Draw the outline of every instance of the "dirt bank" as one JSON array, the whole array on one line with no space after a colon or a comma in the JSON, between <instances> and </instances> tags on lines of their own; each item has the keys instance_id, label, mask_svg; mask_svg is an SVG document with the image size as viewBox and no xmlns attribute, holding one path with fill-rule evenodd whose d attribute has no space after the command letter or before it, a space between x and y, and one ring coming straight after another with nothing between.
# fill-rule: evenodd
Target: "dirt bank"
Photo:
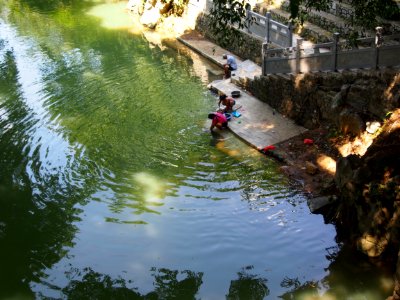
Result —
<instances>
[{"instance_id":1,"label":"dirt bank","mask_svg":"<svg viewBox=\"0 0 400 300\"><path fill-rule=\"evenodd\" d=\"M338 192L334 180L336 169L336 163L339 158L347 156L351 154L363 155L376 136L366 132L357 137L352 137L348 135L339 135L329 128L319 128L311 130L276 145L274 150L265 152L266 154L276 158L282 162L281 171L285 174L292 180L292 183L310 197L328 196L337 195Z\"/></svg>"},{"instance_id":2,"label":"dirt bank","mask_svg":"<svg viewBox=\"0 0 400 300\"><path fill-rule=\"evenodd\" d=\"M336 139L329 137L329 130L321 128L319 129L311 130L276 145L274 150L268 150L265 154L276 158L283 163L281 168L282 172L288 176L296 187L304 191L308 196L313 197L335 194L336 191L334 183L334 177L336 164L336 160L341 156L337 148L339 143Z\"/></svg>"}]
</instances>

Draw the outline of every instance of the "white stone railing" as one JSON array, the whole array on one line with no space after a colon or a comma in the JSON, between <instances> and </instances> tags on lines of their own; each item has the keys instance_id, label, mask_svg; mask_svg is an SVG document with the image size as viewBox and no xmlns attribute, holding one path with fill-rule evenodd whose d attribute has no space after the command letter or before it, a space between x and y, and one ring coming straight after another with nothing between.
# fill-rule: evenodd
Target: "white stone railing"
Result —
<instances>
[{"instance_id":1,"label":"white stone railing","mask_svg":"<svg viewBox=\"0 0 400 300\"><path fill-rule=\"evenodd\" d=\"M289 25L285 25L271 19L271 15L268 11L265 16L263 16L250 10L247 10L247 15L246 22L247 32L251 34L255 35L263 39L268 43L273 43L281 47L291 47L293 44L293 26Z\"/></svg>"},{"instance_id":2,"label":"white stone railing","mask_svg":"<svg viewBox=\"0 0 400 300\"><path fill-rule=\"evenodd\" d=\"M379 27L375 38L356 39L355 43L343 42L339 42L339 34L335 34L335 40L329 43L319 44L306 48L302 47L302 39L297 40L297 46L283 49L268 49L268 43L263 43L263 51L262 74L290 73L294 74L321 71L334 71L350 69L378 68L387 67L400 66L400 34L382 37L381 32L381 28Z\"/></svg>"}]
</instances>

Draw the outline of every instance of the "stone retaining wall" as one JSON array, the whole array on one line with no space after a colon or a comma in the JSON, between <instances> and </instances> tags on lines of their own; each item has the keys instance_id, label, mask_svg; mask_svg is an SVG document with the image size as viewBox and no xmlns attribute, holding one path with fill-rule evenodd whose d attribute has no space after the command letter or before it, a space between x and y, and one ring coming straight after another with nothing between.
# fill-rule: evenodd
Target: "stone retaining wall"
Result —
<instances>
[{"instance_id":1,"label":"stone retaining wall","mask_svg":"<svg viewBox=\"0 0 400 300\"><path fill-rule=\"evenodd\" d=\"M355 135L365 131L367 122L380 121L385 119L387 112L400 107L400 75L398 70L370 71L351 71L339 73L319 73L301 74L296 76L286 77L275 75L262 76L248 82L246 88L257 98L267 103L284 115L292 119L298 124L310 129L317 128L321 126L329 126L347 133Z\"/></svg>"},{"instance_id":2,"label":"stone retaining wall","mask_svg":"<svg viewBox=\"0 0 400 300\"><path fill-rule=\"evenodd\" d=\"M243 60L248 59L260 65L262 61L262 55L261 51L264 40L257 37L249 34L242 30L237 30L237 35L228 46L223 44L224 48L242 58ZM204 14L200 14L197 20L195 29L204 35L208 39L216 44L220 45L219 41L216 38L210 31L210 20L208 15Z\"/></svg>"}]
</instances>

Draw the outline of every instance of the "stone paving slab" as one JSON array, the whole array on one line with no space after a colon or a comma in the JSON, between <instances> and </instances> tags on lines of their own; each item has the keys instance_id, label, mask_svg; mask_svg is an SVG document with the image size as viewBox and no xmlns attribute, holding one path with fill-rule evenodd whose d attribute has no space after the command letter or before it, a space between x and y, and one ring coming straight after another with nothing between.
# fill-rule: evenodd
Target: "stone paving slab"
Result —
<instances>
[{"instance_id":1,"label":"stone paving slab","mask_svg":"<svg viewBox=\"0 0 400 300\"><path fill-rule=\"evenodd\" d=\"M290 138L306 131L306 129L295 124L292 120L287 118L276 112L267 104L250 95L243 90L239 88L228 80L220 80L210 83L210 89L230 95L232 91L241 91L241 96L235 99L238 110L241 114L239 118L233 117L229 123L229 127L232 132L245 141L253 147L259 149L269 145L277 144ZM216 109L218 101L216 99Z\"/></svg>"},{"instance_id":2,"label":"stone paving slab","mask_svg":"<svg viewBox=\"0 0 400 300\"><path fill-rule=\"evenodd\" d=\"M196 32L191 33L177 38L184 44L222 67L225 61L222 57L223 54L230 54L236 57L238 65L238 70L233 72L234 76L230 79L223 79L212 82L208 87L217 92L231 95L231 91L240 91L241 95L236 101L236 107L241 114L239 118L233 117L229 123L229 127L231 131L250 145L255 148L259 149L269 145L277 144L290 138L306 131L306 129L297 125L291 120L274 111L269 105L252 96L234 84L238 76L250 78L261 75L261 67L249 60L243 61L238 57L209 41ZM219 101L216 97L216 110Z\"/></svg>"},{"instance_id":3,"label":"stone paving slab","mask_svg":"<svg viewBox=\"0 0 400 300\"><path fill-rule=\"evenodd\" d=\"M262 71L260 66L249 60L245 60L238 63L238 69L234 71L232 71L232 80L238 79L239 78L243 78L254 79L255 76L260 76L262 75Z\"/></svg>"},{"instance_id":4,"label":"stone paving slab","mask_svg":"<svg viewBox=\"0 0 400 300\"><path fill-rule=\"evenodd\" d=\"M183 35L177 38L180 42L208 59L221 67L227 61L221 57L225 54L232 55L237 60L238 70L232 72L232 78L238 78L240 77L245 78L254 78L254 76L259 76L262 72L261 67L255 63L249 60L242 61L242 59L234 54L225 49L224 49L208 40L195 31L189 34Z\"/></svg>"},{"instance_id":5,"label":"stone paving slab","mask_svg":"<svg viewBox=\"0 0 400 300\"><path fill-rule=\"evenodd\" d=\"M222 67L225 62L227 61L222 58L223 54L228 54L234 56L238 63L241 62L241 59L235 55L217 45L206 39L195 31L193 31L189 34L183 35L177 38L181 42L193 50L197 52Z\"/></svg>"}]
</instances>

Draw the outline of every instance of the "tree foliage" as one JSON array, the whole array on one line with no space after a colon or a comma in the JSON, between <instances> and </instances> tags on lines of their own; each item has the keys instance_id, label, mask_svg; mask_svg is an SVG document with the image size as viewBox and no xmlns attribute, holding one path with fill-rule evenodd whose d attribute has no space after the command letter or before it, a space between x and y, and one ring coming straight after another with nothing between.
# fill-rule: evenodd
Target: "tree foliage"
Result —
<instances>
[{"instance_id":1,"label":"tree foliage","mask_svg":"<svg viewBox=\"0 0 400 300\"><path fill-rule=\"evenodd\" d=\"M236 33L236 29L231 25L235 25L237 28L242 29L246 26L246 9L248 6L248 0L214 0L213 4L214 4L210 11L211 20L210 25L212 33L218 38L222 45L228 45L230 40Z\"/></svg>"},{"instance_id":2,"label":"tree foliage","mask_svg":"<svg viewBox=\"0 0 400 300\"><path fill-rule=\"evenodd\" d=\"M357 25L369 28L372 28L378 25L378 17L380 17L391 20L395 20L400 18L400 7L392 0L351 0L350 2L354 12L350 20L353 25ZM312 9L319 11L326 11L332 6L333 0L290 0L290 6L291 18L303 21L308 12Z\"/></svg>"},{"instance_id":3,"label":"tree foliage","mask_svg":"<svg viewBox=\"0 0 400 300\"><path fill-rule=\"evenodd\" d=\"M246 14L246 8L248 4L248 0L214 0L210 15L211 19L210 28L215 36L225 45L229 43L229 39L235 34L235 29L230 25L235 25L239 28L243 28L247 25ZM350 20L351 25L356 25L372 29L379 24L378 16L390 20L400 20L400 7L392 0L351 0L350 3L354 12ZM302 23L306 18L308 13L313 9L319 11L328 11L334 0L289 0L289 7L291 14L291 18Z\"/></svg>"},{"instance_id":4,"label":"tree foliage","mask_svg":"<svg viewBox=\"0 0 400 300\"><path fill-rule=\"evenodd\" d=\"M303 23L310 9L315 9L319 11L328 10L332 3L332 0L290 0L289 6L291 14L292 19L300 21L300 23Z\"/></svg>"},{"instance_id":5,"label":"tree foliage","mask_svg":"<svg viewBox=\"0 0 400 300\"><path fill-rule=\"evenodd\" d=\"M399 20L400 16L400 9L398 5L394 1L390 0L352 0L352 4L355 12L353 21L357 25L362 25L366 26L371 27L378 25L377 16L391 20Z\"/></svg>"}]
</instances>

